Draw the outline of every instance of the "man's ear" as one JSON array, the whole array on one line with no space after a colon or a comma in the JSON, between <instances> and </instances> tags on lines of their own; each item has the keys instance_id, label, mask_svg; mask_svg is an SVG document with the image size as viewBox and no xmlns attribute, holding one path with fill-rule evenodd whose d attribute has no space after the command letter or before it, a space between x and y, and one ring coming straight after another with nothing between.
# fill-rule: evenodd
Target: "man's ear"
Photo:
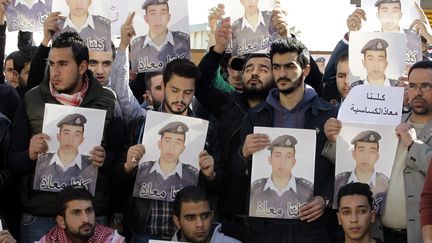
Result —
<instances>
[{"instance_id":1,"label":"man's ear","mask_svg":"<svg viewBox=\"0 0 432 243\"><path fill-rule=\"evenodd\" d=\"M173 220L178 229L180 229L181 228L180 223L180 221L178 217L174 214L173 216Z\"/></svg>"},{"instance_id":2,"label":"man's ear","mask_svg":"<svg viewBox=\"0 0 432 243\"><path fill-rule=\"evenodd\" d=\"M79 65L79 73L82 75L85 73L88 68L88 62L86 61L82 61Z\"/></svg>"},{"instance_id":3,"label":"man's ear","mask_svg":"<svg viewBox=\"0 0 432 243\"><path fill-rule=\"evenodd\" d=\"M341 213L337 212L338 224L341 225L340 214Z\"/></svg>"},{"instance_id":4,"label":"man's ear","mask_svg":"<svg viewBox=\"0 0 432 243\"><path fill-rule=\"evenodd\" d=\"M57 224L60 228L64 229L66 228L65 221L63 216L57 215L55 220Z\"/></svg>"},{"instance_id":5,"label":"man's ear","mask_svg":"<svg viewBox=\"0 0 432 243\"><path fill-rule=\"evenodd\" d=\"M309 74L311 69L310 65L308 65L304 68L303 73L304 78L306 78Z\"/></svg>"}]
</instances>

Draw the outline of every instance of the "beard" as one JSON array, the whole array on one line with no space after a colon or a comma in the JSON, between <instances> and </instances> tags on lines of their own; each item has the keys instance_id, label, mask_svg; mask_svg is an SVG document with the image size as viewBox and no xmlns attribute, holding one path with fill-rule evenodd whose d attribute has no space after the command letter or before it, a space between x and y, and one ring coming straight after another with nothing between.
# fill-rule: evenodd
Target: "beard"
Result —
<instances>
[{"instance_id":1,"label":"beard","mask_svg":"<svg viewBox=\"0 0 432 243\"><path fill-rule=\"evenodd\" d=\"M302 83L303 78L303 74L301 74L299 78L298 78L293 82L292 80L285 77L283 77L279 78L276 82L276 84L283 80L283 81L290 82L291 82L292 85L288 87L284 88L280 88L278 87L279 92L287 95L292 93L296 90L301 86L303 82Z\"/></svg>"},{"instance_id":2,"label":"beard","mask_svg":"<svg viewBox=\"0 0 432 243\"><path fill-rule=\"evenodd\" d=\"M429 109L427 101L426 101L420 96L416 96L411 102L410 106L412 107L412 110L414 114L419 115L425 115L429 113ZM425 106L420 108L413 106L413 102L417 100L419 100L425 103L426 104Z\"/></svg>"},{"instance_id":3,"label":"beard","mask_svg":"<svg viewBox=\"0 0 432 243\"><path fill-rule=\"evenodd\" d=\"M165 100L165 105L169 112L173 114L181 115L182 114L187 110L189 106L185 103L182 101L171 102L167 100ZM176 104L180 104L184 105L184 109L180 110L173 108L174 104L175 106Z\"/></svg>"},{"instance_id":4,"label":"beard","mask_svg":"<svg viewBox=\"0 0 432 243\"><path fill-rule=\"evenodd\" d=\"M69 227L66 223L66 229L65 229L68 234L74 237L85 240L89 239L94 233L95 225L93 224L87 223L82 225L78 228L77 232L73 232L69 230ZM91 231L85 233L81 231L83 227L89 227L87 226L91 226Z\"/></svg>"},{"instance_id":5,"label":"beard","mask_svg":"<svg viewBox=\"0 0 432 243\"><path fill-rule=\"evenodd\" d=\"M259 87L255 85L250 87L248 87L246 86L247 82L243 82L243 93L249 98L247 99L256 100L264 100L268 95L270 90L274 88L276 83L271 80L266 81L268 82L264 82L260 80L262 87Z\"/></svg>"}]
</instances>

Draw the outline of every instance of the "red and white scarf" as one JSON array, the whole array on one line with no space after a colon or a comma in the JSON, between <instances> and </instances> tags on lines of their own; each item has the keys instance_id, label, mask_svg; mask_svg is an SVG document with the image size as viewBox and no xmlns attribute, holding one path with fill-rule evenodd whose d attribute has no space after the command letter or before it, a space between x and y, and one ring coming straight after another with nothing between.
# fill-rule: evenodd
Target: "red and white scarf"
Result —
<instances>
[{"instance_id":1,"label":"red and white scarf","mask_svg":"<svg viewBox=\"0 0 432 243\"><path fill-rule=\"evenodd\" d=\"M111 228L96 224L95 228L94 233L87 241L87 243L97 243L118 242L124 242L124 238L120 236L116 237L115 230ZM69 243L73 242L68 238L66 231L58 226L53 227L45 236L40 239L39 243Z\"/></svg>"},{"instance_id":2,"label":"red and white scarf","mask_svg":"<svg viewBox=\"0 0 432 243\"><path fill-rule=\"evenodd\" d=\"M50 82L49 85L50 91L52 96L63 105L75 106L75 107L79 106L87 93L89 85L89 79L87 75L85 73L83 80L83 85L80 91L71 95L63 93L59 93L58 91L54 89L53 85Z\"/></svg>"}]
</instances>

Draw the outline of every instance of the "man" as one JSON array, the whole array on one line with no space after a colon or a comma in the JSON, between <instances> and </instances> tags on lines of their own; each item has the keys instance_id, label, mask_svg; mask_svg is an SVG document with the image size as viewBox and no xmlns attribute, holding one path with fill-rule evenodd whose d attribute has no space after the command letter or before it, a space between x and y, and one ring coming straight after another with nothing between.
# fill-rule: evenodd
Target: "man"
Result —
<instances>
[{"instance_id":1,"label":"man","mask_svg":"<svg viewBox=\"0 0 432 243\"><path fill-rule=\"evenodd\" d=\"M84 0L80 1L72 0L66 0L66 4L68 5L69 9L69 14L66 19L61 19L57 22L63 32L69 31L73 31L77 32L86 43L89 49L95 51L102 51L107 52L111 51L111 32L110 21L109 19L99 15L91 15L88 10L93 0Z\"/></svg>"},{"instance_id":2,"label":"man","mask_svg":"<svg viewBox=\"0 0 432 243\"><path fill-rule=\"evenodd\" d=\"M115 48L110 51L105 52L97 51L89 51L89 70L91 70L96 78L102 86L105 86L109 88L111 85L110 79L111 75L111 71L113 67L113 62L115 58Z\"/></svg>"},{"instance_id":3,"label":"man","mask_svg":"<svg viewBox=\"0 0 432 243\"><path fill-rule=\"evenodd\" d=\"M121 243L126 242L124 237L118 234L116 230L104 226L96 223L95 209L92 195L83 187L75 186L68 186L58 193L58 203L57 208L58 212L55 220L57 224L51 230L38 241L39 243L62 242L92 242L115 243Z\"/></svg>"},{"instance_id":4,"label":"man","mask_svg":"<svg viewBox=\"0 0 432 243\"><path fill-rule=\"evenodd\" d=\"M388 65L387 56L387 52L386 48L389 46L388 42L382 39L377 38L368 41L361 50L363 57L362 63L367 72L367 76L365 80L356 81L352 83L352 87L358 85L364 84L366 85L393 86L397 86L398 83L397 80L391 79L386 78L385 71Z\"/></svg>"},{"instance_id":5,"label":"man","mask_svg":"<svg viewBox=\"0 0 432 243\"><path fill-rule=\"evenodd\" d=\"M146 90L144 95L145 103L142 104L142 107L147 110L154 110L159 108L162 103L164 98L163 87L163 77L162 72L148 72L145 76L145 82Z\"/></svg>"},{"instance_id":6,"label":"man","mask_svg":"<svg viewBox=\"0 0 432 243\"><path fill-rule=\"evenodd\" d=\"M21 230L22 235L21 242L32 242L38 240L54 225L50 218L55 216L56 193L36 191L31 188L36 162L39 155L47 152L46 140L51 138L42 132L42 127L45 103L51 103L101 109L106 109L106 113L102 146L94 146L89 155L93 164L99 167L95 196L96 200L96 215L106 220L107 215L110 211L110 205L106 203L110 197L109 168L118 160L121 148L115 145L115 139L119 140L118 129L113 122L113 118L115 98L111 91L102 88L98 82L87 69L88 63L88 49L82 39L75 32L64 32L53 43L49 55L49 75L38 86L27 93L16 114L17 119L11 132L11 145L8 157L8 164L13 172L22 175L21 194L24 210L21 222L28 226ZM103 146L107 146L106 153Z\"/></svg>"},{"instance_id":7,"label":"man","mask_svg":"<svg viewBox=\"0 0 432 243\"><path fill-rule=\"evenodd\" d=\"M318 57L316 60L316 64L317 64L319 69L321 73L324 73L325 70L326 60L324 57Z\"/></svg>"},{"instance_id":8,"label":"man","mask_svg":"<svg viewBox=\"0 0 432 243\"><path fill-rule=\"evenodd\" d=\"M272 43L271 50L272 72L277 88L271 90L266 100L250 110L243 121L241 129L242 146L237 161L242 161L250 166L252 154L268 146L269 142L268 136L264 134L252 134L254 126L312 129L317 132L313 198L299 209L298 220L294 219L288 220L257 218L248 218L251 231L248 242L268 242L272 241L285 242L329 242L326 228L330 211L326 210L333 195L334 171L334 164L321 155L326 139L323 129L325 121L336 114L335 106L321 100L313 89L303 83L310 71L310 54L304 45L296 39L289 38Z\"/></svg>"},{"instance_id":9,"label":"man","mask_svg":"<svg viewBox=\"0 0 432 243\"><path fill-rule=\"evenodd\" d=\"M170 31L168 28L168 24L171 18L168 0L146 0L142 6L145 11L144 21L149 25L149 31L147 35L136 38L131 44L131 51L132 69L139 72L162 71L167 62L173 59L180 58L185 58L190 59L190 39L189 34L178 31Z\"/></svg>"},{"instance_id":10,"label":"man","mask_svg":"<svg viewBox=\"0 0 432 243\"><path fill-rule=\"evenodd\" d=\"M267 52L272 42L276 39L278 34L276 28L273 24L271 19L272 17L272 12L268 11L260 11L258 7L258 0L240 0L240 2L244 8L244 16L234 21L232 31L233 35L232 44L232 51L233 55L239 55L257 52Z\"/></svg>"},{"instance_id":11,"label":"man","mask_svg":"<svg viewBox=\"0 0 432 243\"><path fill-rule=\"evenodd\" d=\"M185 149L186 133L189 129L187 125L181 122L175 121L177 122L170 122L159 130L158 134L161 135L161 139L158 143L158 147L160 151L160 156L158 161L150 161L144 162L138 167L137 178L135 185L134 196L159 200L173 201L178 190L185 186L197 184L198 174L198 170L189 164L187 164L180 162L180 156ZM157 191L159 192L156 194L149 194L149 191Z\"/></svg>"},{"instance_id":12,"label":"man","mask_svg":"<svg viewBox=\"0 0 432 243\"><path fill-rule=\"evenodd\" d=\"M84 142L84 126L87 120L82 114L69 114L57 123L57 127L60 129L57 135L57 139L59 143L59 147L57 153L47 153L42 155L38 158L39 162L36 167L34 184L33 186L34 190L53 191L57 192L69 185L77 185L84 186L88 190L94 194L96 183L97 169L92 164L90 156L80 154L78 150L79 146Z\"/></svg>"},{"instance_id":13,"label":"man","mask_svg":"<svg viewBox=\"0 0 432 243\"><path fill-rule=\"evenodd\" d=\"M368 185L362 183L357 182L349 184L342 187L337 194L337 204L339 205L337 214L338 220L344 231L345 238L344 243L355 243L359 242L366 243L377 243L382 242L381 240L372 238L370 230L370 225L374 223L376 217L373 208L373 202L372 193Z\"/></svg>"},{"instance_id":14,"label":"man","mask_svg":"<svg viewBox=\"0 0 432 243\"><path fill-rule=\"evenodd\" d=\"M204 190L194 186L188 186L179 191L174 202L174 214L173 219L178 229L171 240L176 241L196 243L214 243L218 242L223 243L237 243L239 241L223 234L221 224L213 222L213 211L208 196Z\"/></svg>"},{"instance_id":15,"label":"man","mask_svg":"<svg viewBox=\"0 0 432 243\"><path fill-rule=\"evenodd\" d=\"M24 58L21 52L20 51L16 51L11 53L10 53L6 58L4 70L6 82L13 87L17 88L19 84L20 84L24 83L22 79L20 79L20 74L22 70L24 67Z\"/></svg>"},{"instance_id":16,"label":"man","mask_svg":"<svg viewBox=\"0 0 432 243\"><path fill-rule=\"evenodd\" d=\"M382 173L375 171L375 165L379 158L379 141L381 138L380 134L372 130L365 130L356 135L351 141L351 144L355 146L351 154L356 162L356 165L353 171L345 172L336 175L335 182L335 191L336 193L343 185L355 182L360 182L368 184L371 188L374 198L375 212L381 214L382 212L382 206L384 206L388 187L388 177ZM335 199L337 194L335 193Z\"/></svg>"},{"instance_id":17,"label":"man","mask_svg":"<svg viewBox=\"0 0 432 243\"><path fill-rule=\"evenodd\" d=\"M336 84L338 92L341 98L341 102L345 99L348 94L350 90L349 77L349 65L348 60L349 62L348 52L346 52L341 55L336 63Z\"/></svg>"},{"instance_id":18,"label":"man","mask_svg":"<svg viewBox=\"0 0 432 243\"><path fill-rule=\"evenodd\" d=\"M377 7L377 17L381 23L381 31L384 32L396 32L396 33L401 31L400 24L401 19L403 14L401 10L401 1L399 0L377 0L375 4L375 7Z\"/></svg>"},{"instance_id":19,"label":"man","mask_svg":"<svg viewBox=\"0 0 432 243\"><path fill-rule=\"evenodd\" d=\"M16 0L7 8L7 19L9 31L24 30L31 30L42 29L44 22L50 13L52 6L52 0Z\"/></svg>"},{"instance_id":20,"label":"man","mask_svg":"<svg viewBox=\"0 0 432 243\"><path fill-rule=\"evenodd\" d=\"M228 76L227 78L227 82L238 91L242 91L243 87L242 76L242 71L245 60L246 59L242 56L231 56L228 61L226 69L227 71Z\"/></svg>"},{"instance_id":21,"label":"man","mask_svg":"<svg viewBox=\"0 0 432 243\"><path fill-rule=\"evenodd\" d=\"M423 189L421 196L420 207L420 218L422 229L422 233L423 239L425 243L431 243L432 241L432 220L431 222L432 216L432 168L430 165L427 173Z\"/></svg>"},{"instance_id":22,"label":"man","mask_svg":"<svg viewBox=\"0 0 432 243\"><path fill-rule=\"evenodd\" d=\"M408 98L412 111L403 116L403 122L396 127L396 135L399 139L399 142L389 182L386 202L384 206L384 213L381 219L383 226L385 242L395 242L404 241L409 243L422 242L419 214L419 207L421 190L425 180L425 176L427 172L431 158L432 145L429 130L432 126L432 61L421 61L412 66L408 75L408 86L407 90ZM339 133L342 125L339 120L332 118L326 124L324 128L332 148L335 148L336 137Z\"/></svg>"},{"instance_id":23,"label":"man","mask_svg":"<svg viewBox=\"0 0 432 243\"><path fill-rule=\"evenodd\" d=\"M296 177L292 174L292 170L296 163L295 152L295 146L298 140L294 137L289 135L283 135L274 139L269 145L267 149L271 151L268 161L272 168L272 172L270 177L257 180L252 183L251 190L250 216L281 218L296 218L299 212L299 208L305 203L311 200L313 196L313 184L309 181L303 178ZM267 212L264 208L272 208L276 209L277 214Z\"/></svg>"}]
</instances>

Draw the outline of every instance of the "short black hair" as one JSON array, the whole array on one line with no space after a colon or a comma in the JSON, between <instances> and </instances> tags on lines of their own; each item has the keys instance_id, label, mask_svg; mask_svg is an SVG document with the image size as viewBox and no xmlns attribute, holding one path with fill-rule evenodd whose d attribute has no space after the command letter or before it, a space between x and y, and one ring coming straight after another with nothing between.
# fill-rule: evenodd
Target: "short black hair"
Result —
<instances>
[{"instance_id":1,"label":"short black hair","mask_svg":"<svg viewBox=\"0 0 432 243\"><path fill-rule=\"evenodd\" d=\"M341 187L337 193L338 193L337 202L338 207L340 206L340 202L342 198L342 197L350 195L361 195L366 197L369 205L372 211L374 209L373 202L373 198L372 196L373 194L369 185L364 183L357 182L353 182L345 185Z\"/></svg>"},{"instance_id":2,"label":"short black hair","mask_svg":"<svg viewBox=\"0 0 432 243\"><path fill-rule=\"evenodd\" d=\"M85 187L71 185L66 187L61 191L57 194L58 201L57 210L57 215L64 216L65 216L65 212L67 208L67 203L71 201L78 200L91 201L94 206L93 196L90 193Z\"/></svg>"},{"instance_id":3,"label":"short black hair","mask_svg":"<svg viewBox=\"0 0 432 243\"><path fill-rule=\"evenodd\" d=\"M161 3L153 4L149 4L144 8L145 12L146 16L147 14L147 10L148 6L161 5L167 5L168 13L170 10L170 8L168 3L167 2L165 3Z\"/></svg>"},{"instance_id":4,"label":"short black hair","mask_svg":"<svg viewBox=\"0 0 432 243\"><path fill-rule=\"evenodd\" d=\"M156 76L161 75L162 75L164 74L160 71L155 71L153 72L149 72L145 73L144 82L145 82L145 86L146 90L151 90L152 84L151 79Z\"/></svg>"},{"instance_id":5,"label":"short black hair","mask_svg":"<svg viewBox=\"0 0 432 243\"><path fill-rule=\"evenodd\" d=\"M77 65L79 65L84 61L89 61L89 52L88 48L85 43L79 35L75 32L63 32L55 39L52 45L52 48L66 48L70 47L72 48L72 52L74 56L74 59Z\"/></svg>"},{"instance_id":6,"label":"short black hair","mask_svg":"<svg viewBox=\"0 0 432 243\"><path fill-rule=\"evenodd\" d=\"M9 60L12 60L13 66L13 70L17 71L18 73L19 74L20 74L25 65L25 59L22 52L20 51L15 51L11 53L6 57L5 62Z\"/></svg>"},{"instance_id":7,"label":"short black hair","mask_svg":"<svg viewBox=\"0 0 432 243\"><path fill-rule=\"evenodd\" d=\"M208 202L210 209L212 209L211 204L209 198L207 194L203 189L196 186L189 186L182 188L176 195L174 202L174 213L179 219L181 212L181 206L183 202L194 202L198 203L203 201Z\"/></svg>"},{"instance_id":8,"label":"short black hair","mask_svg":"<svg viewBox=\"0 0 432 243\"><path fill-rule=\"evenodd\" d=\"M248 54L242 57L243 58L244 58L243 66L242 68L242 72L244 72L247 65L251 59L258 58L268 58L270 61L270 55L267 53L252 53Z\"/></svg>"},{"instance_id":9,"label":"short black hair","mask_svg":"<svg viewBox=\"0 0 432 243\"><path fill-rule=\"evenodd\" d=\"M408 75L408 79L410 75L413 70L418 69L432 69L432 61L427 60L423 60L421 61L420 61L414 64L410 69Z\"/></svg>"},{"instance_id":10,"label":"short black hair","mask_svg":"<svg viewBox=\"0 0 432 243\"><path fill-rule=\"evenodd\" d=\"M174 74L181 77L194 79L196 83L198 81L201 75L201 73L198 67L191 61L187 59L174 59L166 64L166 66L163 72L163 82L166 88L166 85L170 80Z\"/></svg>"},{"instance_id":11,"label":"short black hair","mask_svg":"<svg viewBox=\"0 0 432 243\"><path fill-rule=\"evenodd\" d=\"M337 65L341 62L345 61L349 61L349 55L348 51L345 51L339 55L337 60L336 63L336 68L337 70Z\"/></svg>"},{"instance_id":12,"label":"short black hair","mask_svg":"<svg viewBox=\"0 0 432 243\"><path fill-rule=\"evenodd\" d=\"M310 55L309 51L303 43L301 42L296 38L289 37L291 38L284 38L279 40L275 42L271 45L270 54L271 61L273 61L273 57L275 53L280 54L290 53L294 52L298 55L297 60L299 62L302 69L306 68L310 63Z\"/></svg>"}]
</instances>

